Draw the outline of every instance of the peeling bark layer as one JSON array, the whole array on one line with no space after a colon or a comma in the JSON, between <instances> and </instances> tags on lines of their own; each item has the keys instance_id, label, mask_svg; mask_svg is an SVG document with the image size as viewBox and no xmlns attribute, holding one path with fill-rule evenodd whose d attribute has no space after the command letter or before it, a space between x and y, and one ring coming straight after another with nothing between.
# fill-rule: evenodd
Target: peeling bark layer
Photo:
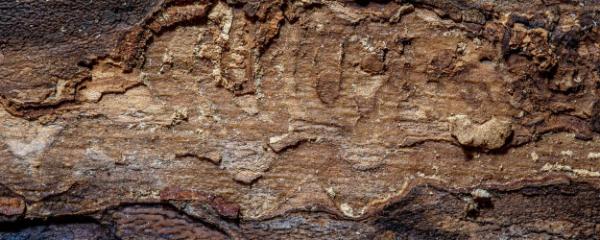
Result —
<instances>
[{"instance_id":1,"label":"peeling bark layer","mask_svg":"<svg viewBox=\"0 0 600 240\"><path fill-rule=\"evenodd\" d=\"M305 238L328 239L595 239L600 232L598 216L600 105L598 101L600 54L599 37L600 5L594 1L516 1L426 0L402 1L193 1L189 0L69 1L0 1L0 170L0 239L214 239Z\"/></svg>"},{"instance_id":2,"label":"peeling bark layer","mask_svg":"<svg viewBox=\"0 0 600 240\"><path fill-rule=\"evenodd\" d=\"M262 220L233 220L220 217L217 223L206 221L207 215L195 215L173 205L161 203L139 204L126 204L113 207L91 215L95 217L66 216L44 220L21 220L9 223L1 228L0 237L4 239L192 239L228 239L233 238L262 239L302 239L306 238L331 239L495 239L595 239L598 233L600 191L586 183L558 181L548 185L536 183L517 189L488 187L489 198L479 200L474 193L455 189L449 190L436 186L417 186L399 200L391 203L379 212L361 220L345 219L330 212L319 210L300 210Z\"/></svg>"}]
</instances>

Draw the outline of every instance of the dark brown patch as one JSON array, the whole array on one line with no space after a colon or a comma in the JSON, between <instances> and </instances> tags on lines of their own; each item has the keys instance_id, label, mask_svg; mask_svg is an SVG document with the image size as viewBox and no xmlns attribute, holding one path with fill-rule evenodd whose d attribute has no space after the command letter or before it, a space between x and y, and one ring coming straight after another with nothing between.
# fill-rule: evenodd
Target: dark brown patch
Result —
<instances>
[{"instance_id":1,"label":"dark brown patch","mask_svg":"<svg viewBox=\"0 0 600 240\"><path fill-rule=\"evenodd\" d=\"M326 104L333 104L340 94L340 78L339 73L334 72L330 71L326 71L319 74L317 81L317 85L316 89L320 100Z\"/></svg>"}]
</instances>

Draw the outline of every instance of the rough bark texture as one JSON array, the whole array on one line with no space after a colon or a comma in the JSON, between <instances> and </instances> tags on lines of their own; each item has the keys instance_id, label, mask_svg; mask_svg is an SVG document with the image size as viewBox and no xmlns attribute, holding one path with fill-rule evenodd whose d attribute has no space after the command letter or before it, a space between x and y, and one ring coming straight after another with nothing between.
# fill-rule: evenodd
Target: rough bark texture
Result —
<instances>
[{"instance_id":1,"label":"rough bark texture","mask_svg":"<svg viewBox=\"0 0 600 240\"><path fill-rule=\"evenodd\" d=\"M407 0L403 1L247 0L207 1L177 0L85 0L3 1L0 9L0 239L598 239L600 234L600 70L600 2L589 0Z\"/></svg>"}]
</instances>

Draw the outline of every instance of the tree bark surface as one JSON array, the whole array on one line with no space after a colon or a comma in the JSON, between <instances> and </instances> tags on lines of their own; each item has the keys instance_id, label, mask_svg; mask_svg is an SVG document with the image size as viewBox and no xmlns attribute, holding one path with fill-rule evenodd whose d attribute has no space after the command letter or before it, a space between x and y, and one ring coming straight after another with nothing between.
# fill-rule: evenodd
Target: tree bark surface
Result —
<instances>
[{"instance_id":1,"label":"tree bark surface","mask_svg":"<svg viewBox=\"0 0 600 240\"><path fill-rule=\"evenodd\" d=\"M408 0L404 1L252 0L93 0L3 1L0 5L0 239L598 239L600 234L600 42L600 2L590 0Z\"/></svg>"}]
</instances>

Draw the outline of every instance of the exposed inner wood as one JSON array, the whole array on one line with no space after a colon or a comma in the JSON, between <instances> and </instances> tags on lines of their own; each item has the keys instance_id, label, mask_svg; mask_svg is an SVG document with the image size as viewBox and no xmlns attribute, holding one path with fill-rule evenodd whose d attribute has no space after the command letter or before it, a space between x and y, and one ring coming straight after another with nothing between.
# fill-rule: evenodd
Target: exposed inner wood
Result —
<instances>
[{"instance_id":1,"label":"exposed inner wood","mask_svg":"<svg viewBox=\"0 0 600 240\"><path fill-rule=\"evenodd\" d=\"M600 188L600 105L598 101L600 54L600 4L593 1L539 0L522 2L503 0L328 1L324 0L279 1L103 0L0 1L0 239L49 234L74 239L375 239L402 239L593 238L600 233L599 205Z\"/></svg>"}]
</instances>

